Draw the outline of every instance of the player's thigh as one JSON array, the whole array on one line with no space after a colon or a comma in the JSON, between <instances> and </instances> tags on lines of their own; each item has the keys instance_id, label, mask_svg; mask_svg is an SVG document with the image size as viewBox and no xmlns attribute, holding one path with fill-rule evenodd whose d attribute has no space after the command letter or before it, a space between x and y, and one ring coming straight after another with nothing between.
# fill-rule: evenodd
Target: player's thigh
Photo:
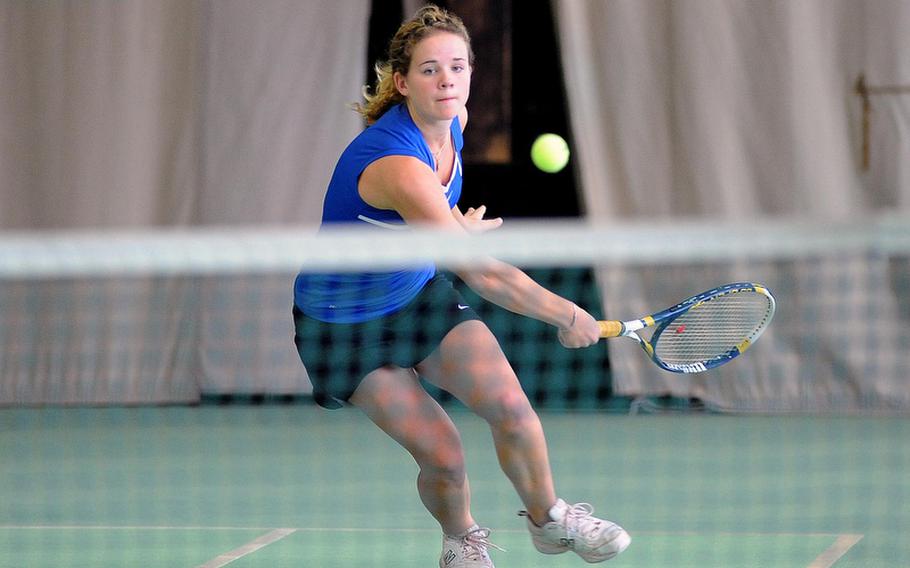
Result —
<instances>
[{"instance_id":1,"label":"player's thigh","mask_svg":"<svg viewBox=\"0 0 910 568\"><path fill-rule=\"evenodd\" d=\"M361 410L380 428L405 448L421 466L444 468L463 467L463 452L459 433L450 418L437 402L423 388L414 370L388 366L369 373L363 380L350 398L350 402Z\"/></svg>"},{"instance_id":2,"label":"player's thigh","mask_svg":"<svg viewBox=\"0 0 910 568\"><path fill-rule=\"evenodd\" d=\"M416 367L419 373L433 384L451 393L469 407L483 415L489 412L501 411L504 407L518 407L522 409L528 405L527 399L513 370L494 335L482 321L472 320L458 324L448 333L437 348Z\"/></svg>"}]
</instances>

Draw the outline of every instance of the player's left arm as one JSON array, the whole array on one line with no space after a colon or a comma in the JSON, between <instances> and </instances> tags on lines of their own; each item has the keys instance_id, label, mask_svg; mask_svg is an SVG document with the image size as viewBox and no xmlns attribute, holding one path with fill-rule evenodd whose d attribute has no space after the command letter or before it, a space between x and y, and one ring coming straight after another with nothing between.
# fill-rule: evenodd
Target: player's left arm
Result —
<instances>
[{"instance_id":1,"label":"player's left arm","mask_svg":"<svg viewBox=\"0 0 910 568\"><path fill-rule=\"evenodd\" d=\"M558 339L565 347L585 347L596 343L600 337L600 328L595 318L586 311L569 300L558 295L537 283L520 269L510 264L494 259L487 259L481 268L453 268L453 270L468 286L482 297L510 311L548 323L559 329Z\"/></svg>"}]
</instances>

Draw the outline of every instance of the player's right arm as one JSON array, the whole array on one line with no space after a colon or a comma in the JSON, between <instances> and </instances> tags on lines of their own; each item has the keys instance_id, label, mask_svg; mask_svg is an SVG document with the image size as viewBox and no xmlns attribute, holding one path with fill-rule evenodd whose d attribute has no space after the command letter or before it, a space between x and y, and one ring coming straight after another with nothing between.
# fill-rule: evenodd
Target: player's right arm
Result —
<instances>
[{"instance_id":1,"label":"player's right arm","mask_svg":"<svg viewBox=\"0 0 910 568\"><path fill-rule=\"evenodd\" d=\"M488 258L482 267L452 267L453 271L469 286L482 297L506 309L550 324L560 329L559 339L566 347L581 347L596 343L601 335L596 321L588 312L536 283L521 270L507 263ZM359 183L360 196L369 204L380 209L394 209L409 225L424 226L464 233L465 229L450 208L434 172L416 158L404 156L386 156L374 162L364 170Z\"/></svg>"}]
</instances>

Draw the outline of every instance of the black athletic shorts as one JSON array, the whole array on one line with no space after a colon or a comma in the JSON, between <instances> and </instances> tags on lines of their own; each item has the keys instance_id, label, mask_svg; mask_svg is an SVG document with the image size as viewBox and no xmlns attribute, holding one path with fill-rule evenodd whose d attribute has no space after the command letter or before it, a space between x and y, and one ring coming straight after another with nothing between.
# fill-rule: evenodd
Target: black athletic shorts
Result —
<instances>
[{"instance_id":1,"label":"black athletic shorts","mask_svg":"<svg viewBox=\"0 0 910 568\"><path fill-rule=\"evenodd\" d=\"M413 368L436 348L448 332L461 322L481 319L443 274L436 274L410 304L396 312L367 322L348 324L323 322L307 316L295 306L293 310L296 331L295 342L300 357L308 372L315 402L325 408L338 410L348 400L366 374L387 364L405 368Z\"/></svg>"}]
</instances>

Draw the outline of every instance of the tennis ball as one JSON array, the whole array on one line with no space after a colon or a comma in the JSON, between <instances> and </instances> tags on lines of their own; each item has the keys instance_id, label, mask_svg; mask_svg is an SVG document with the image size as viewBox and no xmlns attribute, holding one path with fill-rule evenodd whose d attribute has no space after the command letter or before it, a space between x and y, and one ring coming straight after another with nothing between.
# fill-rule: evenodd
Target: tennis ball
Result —
<instances>
[{"instance_id":1,"label":"tennis ball","mask_svg":"<svg viewBox=\"0 0 910 568\"><path fill-rule=\"evenodd\" d=\"M569 159L570 151L567 143L561 136L551 133L547 133L539 135L531 146L531 158L536 167L545 172L550 173L557 173L565 167Z\"/></svg>"}]
</instances>

